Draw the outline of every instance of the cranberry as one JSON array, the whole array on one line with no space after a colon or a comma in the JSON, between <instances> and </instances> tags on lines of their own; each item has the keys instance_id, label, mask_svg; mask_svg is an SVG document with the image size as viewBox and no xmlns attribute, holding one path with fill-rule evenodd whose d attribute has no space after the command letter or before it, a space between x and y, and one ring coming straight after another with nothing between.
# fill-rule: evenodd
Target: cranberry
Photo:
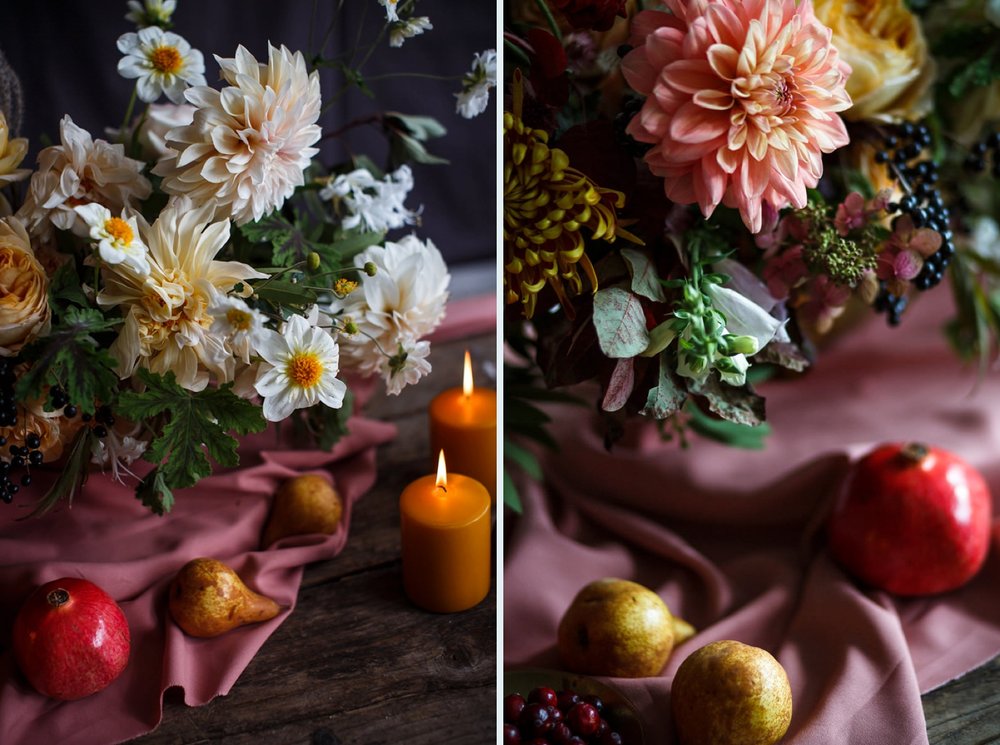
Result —
<instances>
[{"instance_id":1,"label":"cranberry","mask_svg":"<svg viewBox=\"0 0 1000 745\"><path fill-rule=\"evenodd\" d=\"M550 741L556 745L565 745L572 739L573 734L569 727L566 723L560 722L555 725L552 730L549 737Z\"/></svg>"},{"instance_id":2,"label":"cranberry","mask_svg":"<svg viewBox=\"0 0 1000 745\"><path fill-rule=\"evenodd\" d=\"M601 720L597 709L591 703L577 703L568 713L566 717L567 721L574 733L582 736L587 737L597 732Z\"/></svg>"},{"instance_id":3,"label":"cranberry","mask_svg":"<svg viewBox=\"0 0 1000 745\"><path fill-rule=\"evenodd\" d=\"M519 720L522 712L526 704L524 697L517 693L507 695L504 699L504 721L516 724Z\"/></svg>"},{"instance_id":4,"label":"cranberry","mask_svg":"<svg viewBox=\"0 0 1000 745\"><path fill-rule=\"evenodd\" d=\"M519 722L523 733L531 737L541 737L547 734L552 728L554 724L550 719L549 711L547 707L539 703L528 703L523 710Z\"/></svg>"},{"instance_id":5,"label":"cranberry","mask_svg":"<svg viewBox=\"0 0 1000 745\"><path fill-rule=\"evenodd\" d=\"M564 718L564 714L556 707L551 705L547 707L549 714L550 719L554 724L562 722Z\"/></svg>"},{"instance_id":6,"label":"cranberry","mask_svg":"<svg viewBox=\"0 0 1000 745\"><path fill-rule=\"evenodd\" d=\"M594 734L595 738L598 738L602 736L611 729L607 721L603 719L599 719L598 727Z\"/></svg>"},{"instance_id":7,"label":"cranberry","mask_svg":"<svg viewBox=\"0 0 1000 745\"><path fill-rule=\"evenodd\" d=\"M567 711L582 700L579 695L572 691L565 690L558 693L558 708L565 712Z\"/></svg>"},{"instance_id":8,"label":"cranberry","mask_svg":"<svg viewBox=\"0 0 1000 745\"><path fill-rule=\"evenodd\" d=\"M578 736L573 736L567 743L567 745L587 745L586 741L582 738Z\"/></svg>"},{"instance_id":9,"label":"cranberry","mask_svg":"<svg viewBox=\"0 0 1000 745\"><path fill-rule=\"evenodd\" d=\"M557 706L558 700L556 693L553 689L546 687L537 687L530 692L528 698L528 703L539 703L546 706Z\"/></svg>"},{"instance_id":10,"label":"cranberry","mask_svg":"<svg viewBox=\"0 0 1000 745\"><path fill-rule=\"evenodd\" d=\"M522 741L520 732L516 725L508 723L503 724L503 745L521 745Z\"/></svg>"},{"instance_id":11,"label":"cranberry","mask_svg":"<svg viewBox=\"0 0 1000 745\"><path fill-rule=\"evenodd\" d=\"M618 732L609 730L602 735L600 741L600 745L622 745L623 741L621 736Z\"/></svg>"},{"instance_id":12,"label":"cranberry","mask_svg":"<svg viewBox=\"0 0 1000 745\"><path fill-rule=\"evenodd\" d=\"M590 704L596 709L599 714L603 711L604 705L603 701L599 696L595 695L588 695L583 697L584 701Z\"/></svg>"}]
</instances>

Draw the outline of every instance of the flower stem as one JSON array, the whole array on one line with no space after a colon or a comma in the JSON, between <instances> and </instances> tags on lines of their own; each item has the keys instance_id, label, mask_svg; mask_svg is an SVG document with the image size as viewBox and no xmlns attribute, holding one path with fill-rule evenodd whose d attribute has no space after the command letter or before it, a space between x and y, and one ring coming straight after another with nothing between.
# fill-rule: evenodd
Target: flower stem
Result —
<instances>
[{"instance_id":1,"label":"flower stem","mask_svg":"<svg viewBox=\"0 0 1000 745\"><path fill-rule=\"evenodd\" d=\"M545 0L535 0L536 5L542 13L557 40L562 41L562 35L558 25L552 13Z\"/></svg>"},{"instance_id":2,"label":"flower stem","mask_svg":"<svg viewBox=\"0 0 1000 745\"><path fill-rule=\"evenodd\" d=\"M530 58L524 50L508 38L504 38L504 48L519 62L527 66L530 66L531 62Z\"/></svg>"},{"instance_id":3,"label":"flower stem","mask_svg":"<svg viewBox=\"0 0 1000 745\"><path fill-rule=\"evenodd\" d=\"M126 135L137 99L138 85L137 83L132 92L121 127L119 136L120 142L124 145L126 142Z\"/></svg>"}]
</instances>

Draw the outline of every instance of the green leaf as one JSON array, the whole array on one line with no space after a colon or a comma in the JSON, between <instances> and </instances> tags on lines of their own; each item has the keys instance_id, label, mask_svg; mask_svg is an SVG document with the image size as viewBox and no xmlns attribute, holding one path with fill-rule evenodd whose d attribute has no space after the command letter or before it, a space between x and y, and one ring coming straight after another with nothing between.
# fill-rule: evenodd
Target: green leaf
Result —
<instances>
[{"instance_id":1,"label":"green leaf","mask_svg":"<svg viewBox=\"0 0 1000 745\"><path fill-rule=\"evenodd\" d=\"M503 494L504 504L511 508L516 514L523 514L523 507L521 499L513 480L508 471L504 468L503 475Z\"/></svg>"},{"instance_id":2,"label":"green leaf","mask_svg":"<svg viewBox=\"0 0 1000 745\"><path fill-rule=\"evenodd\" d=\"M684 410L690 415L688 424L691 429L702 436L732 447L755 450L763 450L766 444L766 437L771 434L771 427L766 423L750 426L714 418L706 414L693 404L689 404Z\"/></svg>"},{"instance_id":3,"label":"green leaf","mask_svg":"<svg viewBox=\"0 0 1000 745\"><path fill-rule=\"evenodd\" d=\"M661 281L654 265L647 255L635 249L623 248L620 252L627 264L632 275L631 290L636 293L654 301L665 302L665 297Z\"/></svg>"},{"instance_id":4,"label":"green leaf","mask_svg":"<svg viewBox=\"0 0 1000 745\"><path fill-rule=\"evenodd\" d=\"M158 515L162 516L171 510L175 501L173 493L165 481L163 474L159 468L154 468L140 483L136 490L136 496L142 504Z\"/></svg>"},{"instance_id":5,"label":"green leaf","mask_svg":"<svg viewBox=\"0 0 1000 745\"><path fill-rule=\"evenodd\" d=\"M148 483L140 497L170 489L190 487L212 472L209 457L224 466L238 466L237 440L228 433L233 432L242 435L262 430L266 425L259 407L233 394L231 384L195 392L179 387L172 372L162 376L140 368L136 375L146 388L143 392L127 391L120 396L118 407L121 414L135 421L147 421L161 416L167 419L160 432L152 441L143 457L156 465L160 475Z\"/></svg>"},{"instance_id":6,"label":"green leaf","mask_svg":"<svg viewBox=\"0 0 1000 745\"><path fill-rule=\"evenodd\" d=\"M83 291L82 284L73 262L67 262L58 268L51 278L49 284L50 305L54 308L58 308L64 303L70 303L82 307L88 307L90 303Z\"/></svg>"},{"instance_id":7,"label":"green leaf","mask_svg":"<svg viewBox=\"0 0 1000 745\"><path fill-rule=\"evenodd\" d=\"M448 160L431 154L420 141L409 135L397 130L392 130L388 136L390 148L389 158L390 162L390 168L393 170L406 163L412 162L428 164L449 164Z\"/></svg>"},{"instance_id":8,"label":"green leaf","mask_svg":"<svg viewBox=\"0 0 1000 745\"><path fill-rule=\"evenodd\" d=\"M385 238L385 232L373 232L351 231L336 235L331 246L341 264L347 264L359 253L372 245L381 244Z\"/></svg>"},{"instance_id":9,"label":"green leaf","mask_svg":"<svg viewBox=\"0 0 1000 745\"><path fill-rule=\"evenodd\" d=\"M386 112L383 119L386 125L395 130L402 129L417 140L423 142L429 139L442 137L447 134L447 129L432 117L413 115L407 115L397 112Z\"/></svg>"},{"instance_id":10,"label":"green leaf","mask_svg":"<svg viewBox=\"0 0 1000 745\"><path fill-rule=\"evenodd\" d=\"M59 324L53 327L49 334L27 346L22 352L21 359L31 365L18 381L15 388L16 399L24 401L39 398L45 385L59 385L65 389L71 402L83 413L94 413L96 398L107 404L115 398L119 379L114 370L116 363L107 351L101 347L93 335L111 329L118 321L106 319L97 309L68 306Z\"/></svg>"},{"instance_id":11,"label":"green leaf","mask_svg":"<svg viewBox=\"0 0 1000 745\"><path fill-rule=\"evenodd\" d=\"M254 288L254 294L260 299L275 305L306 306L313 304L317 298L316 292L300 284L286 280L266 280Z\"/></svg>"},{"instance_id":12,"label":"green leaf","mask_svg":"<svg viewBox=\"0 0 1000 745\"><path fill-rule=\"evenodd\" d=\"M613 287L597 291L594 297L593 321L600 347L606 356L613 358L633 357L639 355L648 345L649 339L642 307L638 297L626 290L616 287Z\"/></svg>"},{"instance_id":13,"label":"green leaf","mask_svg":"<svg viewBox=\"0 0 1000 745\"><path fill-rule=\"evenodd\" d=\"M659 356L659 369L657 386L649 390L646 403L640 414L651 416L660 420L665 419L677 412L684 403L687 397L687 391L679 386L672 368L672 356L662 352Z\"/></svg>"},{"instance_id":14,"label":"green leaf","mask_svg":"<svg viewBox=\"0 0 1000 745\"><path fill-rule=\"evenodd\" d=\"M319 405L311 407L308 412L310 430L314 435L317 444L321 449L330 450L344 436L348 434L348 428L347 423L353 411L353 395L348 391L345 395L342 407L338 409L331 408L324 405Z\"/></svg>"},{"instance_id":15,"label":"green leaf","mask_svg":"<svg viewBox=\"0 0 1000 745\"><path fill-rule=\"evenodd\" d=\"M519 466L528 475L537 481L541 480L543 476L540 464L534 454L511 441L505 438L504 441L504 457L508 458Z\"/></svg>"},{"instance_id":16,"label":"green leaf","mask_svg":"<svg viewBox=\"0 0 1000 745\"><path fill-rule=\"evenodd\" d=\"M86 482L88 474L87 464L90 459L92 446L95 437L91 428L85 426L78 431L73 440L65 460L61 468L57 479L27 517L35 517L47 513L55 504L65 499L70 506L74 498Z\"/></svg>"},{"instance_id":17,"label":"green leaf","mask_svg":"<svg viewBox=\"0 0 1000 745\"><path fill-rule=\"evenodd\" d=\"M749 386L736 387L722 384L716 376L712 375L700 384L691 384L690 391L705 398L712 412L729 421L748 426L757 426L765 420L765 410L764 399L753 392Z\"/></svg>"}]
</instances>

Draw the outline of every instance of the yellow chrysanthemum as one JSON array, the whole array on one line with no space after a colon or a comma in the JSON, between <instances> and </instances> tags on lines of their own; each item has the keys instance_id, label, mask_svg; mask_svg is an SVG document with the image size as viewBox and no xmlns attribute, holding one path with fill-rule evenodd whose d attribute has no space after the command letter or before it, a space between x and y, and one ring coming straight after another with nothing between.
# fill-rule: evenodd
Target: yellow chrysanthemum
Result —
<instances>
[{"instance_id":1,"label":"yellow chrysanthemum","mask_svg":"<svg viewBox=\"0 0 1000 745\"><path fill-rule=\"evenodd\" d=\"M618 235L635 240L619 227L615 210L624 206L624 193L600 187L584 174L570 166L566 152L548 147L548 133L525 126L521 118L523 93L520 73L515 70L511 112L504 111L504 281L508 304L521 300L526 318L533 316L538 293L549 283L567 312L572 315L572 307L568 302L566 286L575 294L582 292L581 267L595 292L597 288L597 278L592 264L585 252L584 227L589 230L592 238L613 242Z\"/></svg>"}]
</instances>

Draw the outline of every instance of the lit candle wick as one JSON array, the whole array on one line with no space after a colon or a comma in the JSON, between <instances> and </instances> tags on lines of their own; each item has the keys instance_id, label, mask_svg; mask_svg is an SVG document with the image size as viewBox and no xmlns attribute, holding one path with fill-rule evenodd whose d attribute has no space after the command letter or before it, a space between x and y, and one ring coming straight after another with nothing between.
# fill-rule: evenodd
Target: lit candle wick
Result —
<instances>
[{"instance_id":1,"label":"lit candle wick","mask_svg":"<svg viewBox=\"0 0 1000 745\"><path fill-rule=\"evenodd\" d=\"M443 449L439 451L439 457L436 481L436 488L440 489L446 493L447 493L447 474L444 453Z\"/></svg>"},{"instance_id":2,"label":"lit candle wick","mask_svg":"<svg viewBox=\"0 0 1000 745\"><path fill-rule=\"evenodd\" d=\"M463 392L466 399L469 399L473 391L473 377L471 359L470 353L467 349L465 352L463 381Z\"/></svg>"}]
</instances>

